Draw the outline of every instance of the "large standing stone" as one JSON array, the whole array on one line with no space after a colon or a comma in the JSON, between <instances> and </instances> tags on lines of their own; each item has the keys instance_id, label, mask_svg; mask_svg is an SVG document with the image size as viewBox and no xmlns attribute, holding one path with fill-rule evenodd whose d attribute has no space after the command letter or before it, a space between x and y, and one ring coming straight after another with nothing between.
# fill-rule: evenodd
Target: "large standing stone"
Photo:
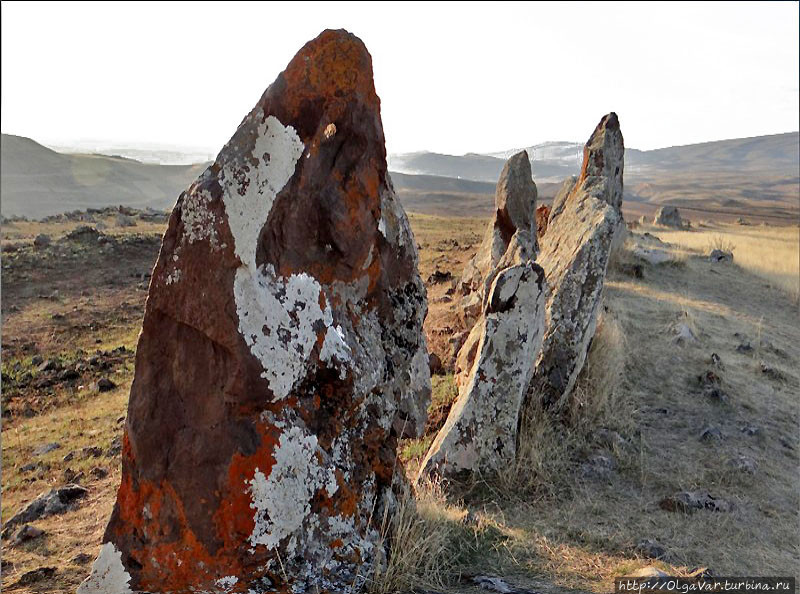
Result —
<instances>
[{"instance_id":1,"label":"large standing stone","mask_svg":"<svg viewBox=\"0 0 800 594\"><path fill-rule=\"evenodd\" d=\"M523 238L528 242L525 247L535 256L537 249L535 230L535 217L537 190L532 178L531 165L526 151L521 151L508 159L502 171L496 187L495 200L495 213L488 226L479 250L466 266L462 276L461 286L464 293L478 291L483 298L491 282L492 273L498 270L497 265L506 252L512 238L518 230L526 234Z\"/></svg>"},{"instance_id":2,"label":"large standing stone","mask_svg":"<svg viewBox=\"0 0 800 594\"><path fill-rule=\"evenodd\" d=\"M100 555L80 592L175 591L346 591L360 585L378 551L380 518L391 508L397 472L396 449L399 437L420 435L430 394L427 348L421 326L426 312L425 290L418 274L415 242L387 175L383 132L369 53L359 39L344 31L325 31L301 50L267 90L205 173L180 196L171 216L151 282L138 349L123 446L122 481Z\"/></svg>"},{"instance_id":3,"label":"large standing stone","mask_svg":"<svg viewBox=\"0 0 800 594\"><path fill-rule=\"evenodd\" d=\"M657 225L679 228L683 227L683 222L677 207L671 206L663 206L657 211L652 224Z\"/></svg>"},{"instance_id":4,"label":"large standing stone","mask_svg":"<svg viewBox=\"0 0 800 594\"><path fill-rule=\"evenodd\" d=\"M502 269L497 275L489 291L483 316L471 334L476 337L474 360L444 426L437 435L421 467L421 474L433 472L451 476L466 472L495 472L511 462L516 458L516 438L523 401L533 370L533 366L540 348L544 329L544 313L546 289L543 270L535 263L528 261Z\"/></svg>"},{"instance_id":5,"label":"large standing stone","mask_svg":"<svg viewBox=\"0 0 800 594\"><path fill-rule=\"evenodd\" d=\"M573 185L568 179L563 188L572 185L572 189L554 203L545 240L537 260L546 273L551 292L547 302L548 323L528 398L540 398L546 406L560 406L568 397L583 366L595 330L612 240L622 219L621 208L623 189L624 144L617 116L611 113L602 118L585 147L582 173Z\"/></svg>"}]
</instances>

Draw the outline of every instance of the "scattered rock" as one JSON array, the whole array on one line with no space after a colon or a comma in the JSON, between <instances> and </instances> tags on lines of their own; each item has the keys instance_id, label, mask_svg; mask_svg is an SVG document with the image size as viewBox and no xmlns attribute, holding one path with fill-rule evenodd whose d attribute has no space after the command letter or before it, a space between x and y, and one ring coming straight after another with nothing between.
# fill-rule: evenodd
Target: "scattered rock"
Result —
<instances>
[{"instance_id":1,"label":"scattered rock","mask_svg":"<svg viewBox=\"0 0 800 594\"><path fill-rule=\"evenodd\" d=\"M116 215L115 220L116 226L125 228L126 227L132 227L136 226L136 221L130 216L120 213Z\"/></svg>"},{"instance_id":2,"label":"scattered rock","mask_svg":"<svg viewBox=\"0 0 800 594\"><path fill-rule=\"evenodd\" d=\"M81 453L83 459L100 457L104 454L102 448L95 446L89 446L82 448Z\"/></svg>"},{"instance_id":3,"label":"scattered rock","mask_svg":"<svg viewBox=\"0 0 800 594\"><path fill-rule=\"evenodd\" d=\"M673 343L681 346L698 342L698 339L690 327L686 323L680 322L673 325L672 332L674 336Z\"/></svg>"},{"instance_id":4,"label":"scattered rock","mask_svg":"<svg viewBox=\"0 0 800 594\"><path fill-rule=\"evenodd\" d=\"M451 273L448 271L441 271L437 269L428 277L428 283L432 284L436 284L445 282L449 281L453 278Z\"/></svg>"},{"instance_id":5,"label":"scattered rock","mask_svg":"<svg viewBox=\"0 0 800 594\"><path fill-rule=\"evenodd\" d=\"M749 341L747 342L743 342L739 344L736 348L736 352L743 353L749 353L753 351L754 350L750 342Z\"/></svg>"},{"instance_id":6,"label":"scattered rock","mask_svg":"<svg viewBox=\"0 0 800 594\"><path fill-rule=\"evenodd\" d=\"M736 471L751 474L755 474L757 470L757 464L755 460L748 456L740 454L728 460L727 464Z\"/></svg>"},{"instance_id":7,"label":"scattered rock","mask_svg":"<svg viewBox=\"0 0 800 594\"><path fill-rule=\"evenodd\" d=\"M483 589L500 593L501 594L538 594L527 590L519 589L512 586L503 579L499 577L491 576L478 575L472 577L472 582L476 585Z\"/></svg>"},{"instance_id":8,"label":"scattered rock","mask_svg":"<svg viewBox=\"0 0 800 594\"><path fill-rule=\"evenodd\" d=\"M709 255L709 260L714 263L725 262L733 262L733 253L729 251L726 251L718 249L713 249Z\"/></svg>"},{"instance_id":9,"label":"scattered rock","mask_svg":"<svg viewBox=\"0 0 800 594\"><path fill-rule=\"evenodd\" d=\"M122 443L120 437L116 437L112 439L106 454L106 457L115 457L121 454L122 447Z\"/></svg>"},{"instance_id":10,"label":"scattered rock","mask_svg":"<svg viewBox=\"0 0 800 594\"><path fill-rule=\"evenodd\" d=\"M642 557L659 560L663 560L667 558L668 552L666 548L655 540L649 539L642 539L637 545L636 550Z\"/></svg>"},{"instance_id":11,"label":"scattered rock","mask_svg":"<svg viewBox=\"0 0 800 594\"><path fill-rule=\"evenodd\" d=\"M720 377L714 372L709 370L697 378L700 384L704 395L715 400L726 403L729 399L728 394L722 389Z\"/></svg>"},{"instance_id":12,"label":"scattered rock","mask_svg":"<svg viewBox=\"0 0 800 594\"><path fill-rule=\"evenodd\" d=\"M32 455L36 456L40 456L48 453L60 448L62 446L56 442L52 442L39 446L32 451Z\"/></svg>"},{"instance_id":13,"label":"scattered rock","mask_svg":"<svg viewBox=\"0 0 800 594\"><path fill-rule=\"evenodd\" d=\"M616 468L616 461L609 453L594 453L581 466L581 477L588 479L600 479L605 480L609 478Z\"/></svg>"},{"instance_id":14,"label":"scattered rock","mask_svg":"<svg viewBox=\"0 0 800 594\"><path fill-rule=\"evenodd\" d=\"M751 436L755 436L761 434L761 430L758 426L746 423L741 426L740 431L746 435Z\"/></svg>"},{"instance_id":15,"label":"scattered rock","mask_svg":"<svg viewBox=\"0 0 800 594\"><path fill-rule=\"evenodd\" d=\"M723 435L721 431L718 427L712 426L709 425L703 428L700 434L700 441L720 441L723 439Z\"/></svg>"},{"instance_id":16,"label":"scattered rock","mask_svg":"<svg viewBox=\"0 0 800 594\"><path fill-rule=\"evenodd\" d=\"M23 574L15 584L17 586L22 586L33 585L44 580L52 578L56 572L56 568L52 567L41 567L30 571Z\"/></svg>"},{"instance_id":17,"label":"scattered rock","mask_svg":"<svg viewBox=\"0 0 800 594\"><path fill-rule=\"evenodd\" d=\"M710 364L714 367L721 370L724 370L724 365L721 360L721 359L717 353L712 353L710 359Z\"/></svg>"},{"instance_id":18,"label":"scattered rock","mask_svg":"<svg viewBox=\"0 0 800 594\"><path fill-rule=\"evenodd\" d=\"M112 390L117 386L114 382L108 378L104 377L97 381L97 391L102 392L107 392Z\"/></svg>"},{"instance_id":19,"label":"scattered rock","mask_svg":"<svg viewBox=\"0 0 800 594\"><path fill-rule=\"evenodd\" d=\"M665 511L691 513L697 510L705 509L713 511L724 512L728 512L732 510L734 506L730 501L712 496L708 491L700 490L698 491L682 491L663 499L659 502L659 506Z\"/></svg>"},{"instance_id":20,"label":"scattered rock","mask_svg":"<svg viewBox=\"0 0 800 594\"><path fill-rule=\"evenodd\" d=\"M603 117L584 148L584 161L581 175L570 192L552 209L546 237L537 261L546 272L550 291L546 307L549 321L543 340L542 349L528 393L528 399L538 399L547 407L560 408L566 401L584 364L595 331L612 241L622 220L621 207L623 192L624 143L617 116L613 112Z\"/></svg>"},{"instance_id":21,"label":"scattered rock","mask_svg":"<svg viewBox=\"0 0 800 594\"><path fill-rule=\"evenodd\" d=\"M64 469L63 474L64 481L70 483L78 483L82 481L85 477L84 472L77 472L72 469L68 467L69 468Z\"/></svg>"},{"instance_id":22,"label":"scattered rock","mask_svg":"<svg viewBox=\"0 0 800 594\"><path fill-rule=\"evenodd\" d=\"M100 554L80 593L100 591L109 584L106 571L127 580L132 591L217 591L218 580L232 576L259 591L359 591L376 557L385 558L379 527L391 518L403 478L397 463L397 441L422 434L430 400L429 362L423 325L427 306L414 238L387 171L383 131L369 53L358 38L342 30L325 32L302 48L262 96L209 168L177 199L152 276L139 340L123 441L121 485Z\"/></svg>"},{"instance_id":23,"label":"scattered rock","mask_svg":"<svg viewBox=\"0 0 800 594\"><path fill-rule=\"evenodd\" d=\"M68 484L62 487L52 490L39 496L6 522L3 532L5 538L12 527L23 524L32 522L47 516L64 513L73 504L88 493L87 489L76 484Z\"/></svg>"},{"instance_id":24,"label":"scattered rock","mask_svg":"<svg viewBox=\"0 0 800 594\"><path fill-rule=\"evenodd\" d=\"M43 536L45 532L38 528L29 524L26 524L21 527L12 540L12 546L18 546L23 543Z\"/></svg>"},{"instance_id":25,"label":"scattered rock","mask_svg":"<svg viewBox=\"0 0 800 594\"><path fill-rule=\"evenodd\" d=\"M667 249L652 247L651 248L640 246L638 246L632 249L632 254L637 258L651 265L655 266L664 264L677 263L678 259L675 253Z\"/></svg>"},{"instance_id":26,"label":"scattered rock","mask_svg":"<svg viewBox=\"0 0 800 594\"><path fill-rule=\"evenodd\" d=\"M675 206L662 206L657 212L653 221L653 225L657 225L678 228L683 228L683 223L679 211Z\"/></svg>"},{"instance_id":27,"label":"scattered rock","mask_svg":"<svg viewBox=\"0 0 800 594\"><path fill-rule=\"evenodd\" d=\"M84 565L92 561L94 558L90 555L85 553L79 553L70 560L70 562L76 565Z\"/></svg>"},{"instance_id":28,"label":"scattered rock","mask_svg":"<svg viewBox=\"0 0 800 594\"><path fill-rule=\"evenodd\" d=\"M46 247L50 245L52 241L50 236L46 234L39 234L35 237L34 242L34 247L38 248L42 248Z\"/></svg>"},{"instance_id":29,"label":"scattered rock","mask_svg":"<svg viewBox=\"0 0 800 594\"><path fill-rule=\"evenodd\" d=\"M90 475L99 480L106 478L109 474L107 470L101 467L93 467L89 472Z\"/></svg>"},{"instance_id":30,"label":"scattered rock","mask_svg":"<svg viewBox=\"0 0 800 594\"><path fill-rule=\"evenodd\" d=\"M760 364L761 373L773 381L782 382L786 380L785 375L781 371L774 367L769 365L762 361Z\"/></svg>"},{"instance_id":31,"label":"scattered rock","mask_svg":"<svg viewBox=\"0 0 800 594\"><path fill-rule=\"evenodd\" d=\"M57 371L61 366L57 359L49 359L43 362L37 367L37 372L44 373L52 371Z\"/></svg>"},{"instance_id":32,"label":"scattered rock","mask_svg":"<svg viewBox=\"0 0 800 594\"><path fill-rule=\"evenodd\" d=\"M72 231L66 234L65 238L70 241L88 244L92 245L97 243L98 239L102 235L96 228L86 225L80 225Z\"/></svg>"}]
</instances>

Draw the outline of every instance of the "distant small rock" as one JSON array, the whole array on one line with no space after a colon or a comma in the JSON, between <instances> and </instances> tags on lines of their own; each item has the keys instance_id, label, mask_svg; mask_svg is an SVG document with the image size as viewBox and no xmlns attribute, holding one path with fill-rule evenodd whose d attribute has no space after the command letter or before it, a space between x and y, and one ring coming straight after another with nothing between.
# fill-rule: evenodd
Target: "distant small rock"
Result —
<instances>
[{"instance_id":1,"label":"distant small rock","mask_svg":"<svg viewBox=\"0 0 800 594\"><path fill-rule=\"evenodd\" d=\"M41 567L24 573L16 583L15 586L23 586L32 585L44 580L51 578L56 574L56 568L52 567Z\"/></svg>"},{"instance_id":2,"label":"distant small rock","mask_svg":"<svg viewBox=\"0 0 800 594\"><path fill-rule=\"evenodd\" d=\"M437 269L428 277L427 282L430 284L436 284L446 282L452 279L452 274L448 271L441 271Z\"/></svg>"},{"instance_id":3,"label":"distant small rock","mask_svg":"<svg viewBox=\"0 0 800 594\"><path fill-rule=\"evenodd\" d=\"M81 451L82 456L84 459L101 457L103 454L103 449L99 447L95 446L87 446L89 447L84 447Z\"/></svg>"},{"instance_id":4,"label":"distant small rock","mask_svg":"<svg viewBox=\"0 0 800 594\"><path fill-rule=\"evenodd\" d=\"M685 323L680 322L673 326L672 331L674 336L673 341L676 344L681 346L698 342L698 338L689 326Z\"/></svg>"},{"instance_id":5,"label":"distant small rock","mask_svg":"<svg viewBox=\"0 0 800 594\"><path fill-rule=\"evenodd\" d=\"M33 243L35 248L41 248L46 247L50 245L52 241L50 236L46 234L38 234L35 238Z\"/></svg>"},{"instance_id":6,"label":"distant small rock","mask_svg":"<svg viewBox=\"0 0 800 594\"><path fill-rule=\"evenodd\" d=\"M92 561L93 557L88 554L84 553L79 553L70 560L70 562L76 565L84 565Z\"/></svg>"},{"instance_id":7,"label":"distant small rock","mask_svg":"<svg viewBox=\"0 0 800 594\"><path fill-rule=\"evenodd\" d=\"M757 464L755 460L748 456L740 454L728 460L727 464L736 471L751 474L755 474L757 470Z\"/></svg>"},{"instance_id":8,"label":"distant small rock","mask_svg":"<svg viewBox=\"0 0 800 594\"><path fill-rule=\"evenodd\" d=\"M636 549L639 554L646 558L661 560L667 557L668 553L666 548L655 540L649 539L642 539L637 545Z\"/></svg>"},{"instance_id":9,"label":"distant small rock","mask_svg":"<svg viewBox=\"0 0 800 594\"><path fill-rule=\"evenodd\" d=\"M45 534L44 530L38 528L29 524L26 524L21 527L12 540L12 546L16 546L40 537Z\"/></svg>"},{"instance_id":10,"label":"distant small rock","mask_svg":"<svg viewBox=\"0 0 800 594\"><path fill-rule=\"evenodd\" d=\"M723 370L724 370L724 366L720 357L717 353L712 353L710 358L710 362L712 366L718 369Z\"/></svg>"},{"instance_id":11,"label":"distant small rock","mask_svg":"<svg viewBox=\"0 0 800 594\"><path fill-rule=\"evenodd\" d=\"M102 235L96 228L86 225L82 225L77 227L72 231L66 234L66 239L71 241L83 243L93 244L97 243L97 239Z\"/></svg>"},{"instance_id":12,"label":"distant small rock","mask_svg":"<svg viewBox=\"0 0 800 594\"><path fill-rule=\"evenodd\" d=\"M118 227L131 227L136 226L136 222L131 216L124 214L120 213L115 216L115 222Z\"/></svg>"},{"instance_id":13,"label":"distant small rock","mask_svg":"<svg viewBox=\"0 0 800 594\"><path fill-rule=\"evenodd\" d=\"M50 452L60 448L61 446L58 442L52 442L51 443L47 443L37 447L32 451L32 455L37 456L43 455Z\"/></svg>"},{"instance_id":14,"label":"distant small rock","mask_svg":"<svg viewBox=\"0 0 800 594\"><path fill-rule=\"evenodd\" d=\"M700 436L700 441L720 441L724 438L720 429L714 426L707 426L702 429Z\"/></svg>"},{"instance_id":15,"label":"distant small rock","mask_svg":"<svg viewBox=\"0 0 800 594\"><path fill-rule=\"evenodd\" d=\"M609 453L595 453L588 458L581 466L581 474L583 478L590 479L609 479L616 467L616 461Z\"/></svg>"},{"instance_id":16,"label":"distant small rock","mask_svg":"<svg viewBox=\"0 0 800 594\"><path fill-rule=\"evenodd\" d=\"M722 402L728 402L729 398L727 393L722 389L720 377L714 372L709 370L697 378L702 388L704 395L712 399Z\"/></svg>"},{"instance_id":17,"label":"distant small rock","mask_svg":"<svg viewBox=\"0 0 800 594\"><path fill-rule=\"evenodd\" d=\"M49 359L43 362L37 367L37 371L41 373L58 370L61 366L57 359Z\"/></svg>"},{"instance_id":18,"label":"distant small rock","mask_svg":"<svg viewBox=\"0 0 800 594\"><path fill-rule=\"evenodd\" d=\"M93 467L89 472L90 475L99 480L104 478L108 476L108 471L101 467Z\"/></svg>"},{"instance_id":19,"label":"distant small rock","mask_svg":"<svg viewBox=\"0 0 800 594\"><path fill-rule=\"evenodd\" d=\"M764 362L760 362L760 367L762 374L772 380L780 382L787 380L785 376L781 371L774 367L769 365Z\"/></svg>"},{"instance_id":20,"label":"distant small rock","mask_svg":"<svg viewBox=\"0 0 800 594\"><path fill-rule=\"evenodd\" d=\"M714 263L725 262L733 262L733 253L729 251L726 251L718 249L713 249L709 255L709 260Z\"/></svg>"},{"instance_id":21,"label":"distant small rock","mask_svg":"<svg viewBox=\"0 0 800 594\"><path fill-rule=\"evenodd\" d=\"M663 499L659 502L659 506L665 511L691 513L695 511L704 509L721 512L728 512L733 509L733 505L730 501L710 495L708 491L702 490L697 491L682 491L674 494Z\"/></svg>"},{"instance_id":22,"label":"distant small rock","mask_svg":"<svg viewBox=\"0 0 800 594\"><path fill-rule=\"evenodd\" d=\"M750 342L742 342L735 348L736 352L743 353L748 353L753 351L754 350Z\"/></svg>"},{"instance_id":23,"label":"distant small rock","mask_svg":"<svg viewBox=\"0 0 800 594\"><path fill-rule=\"evenodd\" d=\"M750 436L754 436L758 435L762 432L759 426L753 425L749 423L745 423L740 429L743 434Z\"/></svg>"},{"instance_id":24,"label":"distant small rock","mask_svg":"<svg viewBox=\"0 0 800 594\"><path fill-rule=\"evenodd\" d=\"M105 377L100 379L97 383L97 390L100 392L107 392L114 389L116 385L113 381Z\"/></svg>"}]
</instances>

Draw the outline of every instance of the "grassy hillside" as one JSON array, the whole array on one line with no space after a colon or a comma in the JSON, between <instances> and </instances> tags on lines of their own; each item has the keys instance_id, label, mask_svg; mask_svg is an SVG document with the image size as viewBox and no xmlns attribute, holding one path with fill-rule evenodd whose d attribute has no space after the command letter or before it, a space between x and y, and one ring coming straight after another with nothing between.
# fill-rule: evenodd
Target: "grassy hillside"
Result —
<instances>
[{"instance_id":1,"label":"grassy hillside","mask_svg":"<svg viewBox=\"0 0 800 594\"><path fill-rule=\"evenodd\" d=\"M130 159L97 155L74 155L57 153L27 138L3 134L0 144L0 194L3 203L0 207L3 216L24 216L38 218L71 210L122 204L139 208L150 207L162 210L171 208L180 192L203 171L206 165L170 166L146 164Z\"/></svg>"}]
</instances>

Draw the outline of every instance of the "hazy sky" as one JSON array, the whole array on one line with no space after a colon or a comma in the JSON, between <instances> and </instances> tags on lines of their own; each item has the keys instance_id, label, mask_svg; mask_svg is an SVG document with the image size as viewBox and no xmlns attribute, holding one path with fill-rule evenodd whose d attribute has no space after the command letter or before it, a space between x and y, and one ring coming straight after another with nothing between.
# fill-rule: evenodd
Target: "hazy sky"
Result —
<instances>
[{"instance_id":1,"label":"hazy sky","mask_svg":"<svg viewBox=\"0 0 800 594\"><path fill-rule=\"evenodd\" d=\"M799 130L798 2L650 4L495 3L395 4L152 3L2 3L2 131L57 145L87 140L191 146L216 152L298 49L325 28L346 28L362 38L371 52L389 152L432 150L456 154L502 150L550 140L585 141L604 112L618 112L627 146L641 149Z\"/></svg>"}]
</instances>

